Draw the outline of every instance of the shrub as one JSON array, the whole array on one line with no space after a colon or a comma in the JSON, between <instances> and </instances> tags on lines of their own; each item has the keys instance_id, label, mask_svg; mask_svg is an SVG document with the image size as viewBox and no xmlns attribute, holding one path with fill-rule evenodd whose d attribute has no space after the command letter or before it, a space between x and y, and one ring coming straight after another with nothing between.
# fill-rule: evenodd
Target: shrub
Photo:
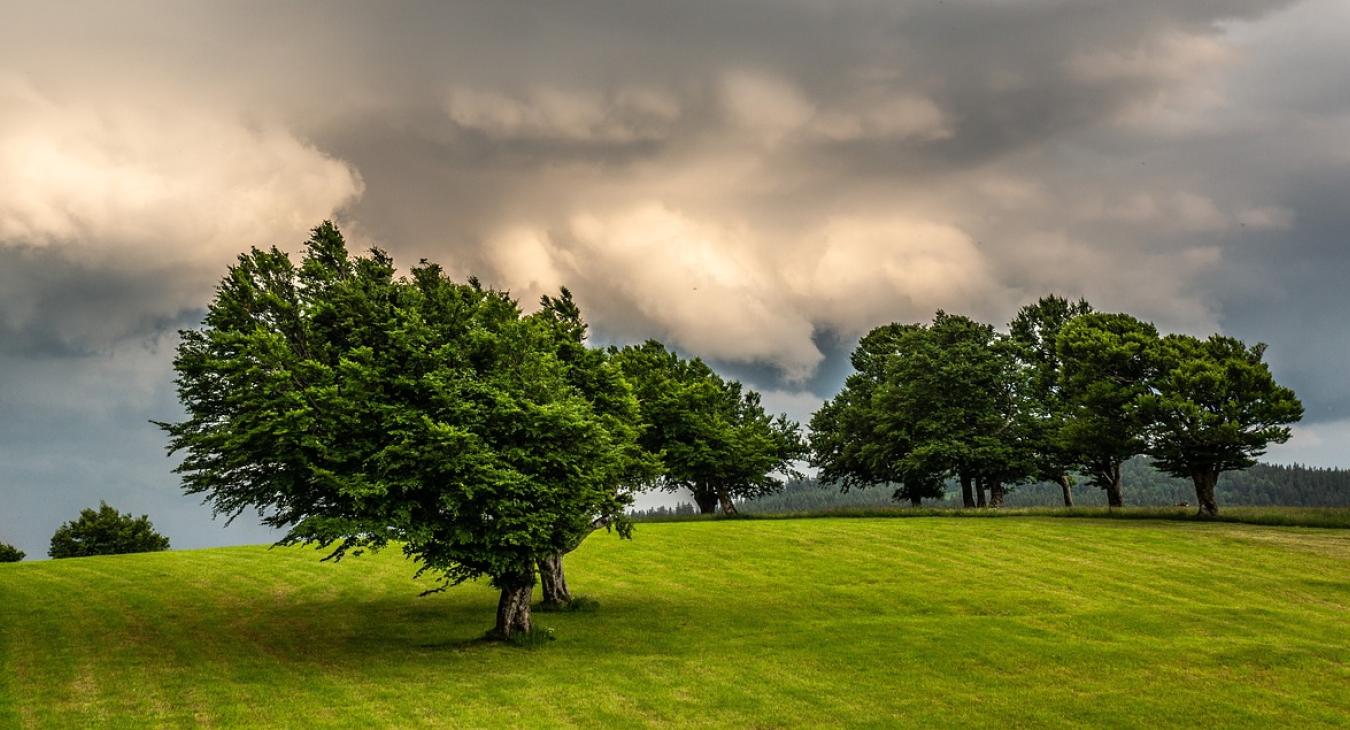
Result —
<instances>
[{"instance_id":1,"label":"shrub","mask_svg":"<svg viewBox=\"0 0 1350 730\"><path fill-rule=\"evenodd\" d=\"M105 503L100 503L99 510L85 509L76 520L62 524L52 537L49 556L53 558L64 558L160 551L169 549L169 539L156 532L147 516L134 517L129 513L123 514Z\"/></svg>"},{"instance_id":2,"label":"shrub","mask_svg":"<svg viewBox=\"0 0 1350 730\"><path fill-rule=\"evenodd\" d=\"M25 558L25 553L11 545L4 543L0 543L0 563L19 562Z\"/></svg>"}]
</instances>

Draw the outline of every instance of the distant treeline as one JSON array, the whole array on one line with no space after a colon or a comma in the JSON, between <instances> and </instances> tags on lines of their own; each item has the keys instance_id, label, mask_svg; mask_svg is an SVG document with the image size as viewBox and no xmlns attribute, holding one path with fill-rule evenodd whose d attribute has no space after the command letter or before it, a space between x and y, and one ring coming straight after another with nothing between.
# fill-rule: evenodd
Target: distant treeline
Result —
<instances>
[{"instance_id":1,"label":"distant treeline","mask_svg":"<svg viewBox=\"0 0 1350 730\"><path fill-rule=\"evenodd\" d=\"M1218 494L1226 504L1251 506L1350 507L1350 469L1262 464L1230 474L1218 485ZM817 511L835 508L896 506L891 489L883 487L855 490L843 493L812 478L789 481L781 492L737 503L740 512L760 514ZM1122 467L1122 481L1126 484L1134 504L1142 506L1170 506L1194 502L1194 490L1190 481L1169 476L1152 467L1145 457L1128 460ZM1039 483L1014 487L1006 497L1008 507L1062 507L1062 494L1059 484ZM1074 488L1076 504L1083 506L1106 506L1105 491L1080 481ZM692 503L681 503L671 507L661 507L631 512L635 517L671 517L698 514ZM959 486L952 482L944 499L923 500L923 506L961 506Z\"/></svg>"}]
</instances>

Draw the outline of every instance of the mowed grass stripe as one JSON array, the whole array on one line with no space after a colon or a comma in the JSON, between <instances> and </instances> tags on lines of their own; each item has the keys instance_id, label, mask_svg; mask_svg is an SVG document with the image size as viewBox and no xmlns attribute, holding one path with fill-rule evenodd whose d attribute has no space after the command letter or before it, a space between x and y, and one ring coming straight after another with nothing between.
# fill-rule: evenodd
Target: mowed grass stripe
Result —
<instances>
[{"instance_id":1,"label":"mowed grass stripe","mask_svg":"<svg viewBox=\"0 0 1350 730\"><path fill-rule=\"evenodd\" d=\"M472 584L419 600L413 567L395 551L327 564L309 549L236 548L0 566L0 660L9 679L0 685L0 722L31 727L103 725L221 726L702 726L1076 726L1086 723L1129 727L1210 724L1232 727L1343 725L1350 711L1349 536L1345 531L1166 522L1017 517L994 520L918 519L830 519L641 524L633 542L598 534L567 559L572 588L601 602L596 613L537 614L536 622L555 628L559 641L534 651L475 643L491 622L495 593Z\"/></svg>"}]
</instances>

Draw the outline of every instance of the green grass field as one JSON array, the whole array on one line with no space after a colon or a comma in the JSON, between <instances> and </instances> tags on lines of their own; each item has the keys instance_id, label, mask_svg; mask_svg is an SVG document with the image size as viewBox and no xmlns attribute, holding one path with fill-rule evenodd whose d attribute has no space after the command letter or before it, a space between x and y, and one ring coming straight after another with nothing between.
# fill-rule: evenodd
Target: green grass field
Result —
<instances>
[{"instance_id":1,"label":"green grass field","mask_svg":"<svg viewBox=\"0 0 1350 730\"><path fill-rule=\"evenodd\" d=\"M413 567L394 551L328 564L308 550L251 547L0 565L0 726L448 726L874 726L1311 727L1350 724L1350 531L1187 522L1010 517L1001 519L870 519L734 520L640 525L631 543L600 533L567 559L572 589L600 602L597 611L536 615L536 623L555 629L558 640L533 649L474 642L491 624L496 594L478 584L422 599L409 577Z\"/></svg>"}]
</instances>

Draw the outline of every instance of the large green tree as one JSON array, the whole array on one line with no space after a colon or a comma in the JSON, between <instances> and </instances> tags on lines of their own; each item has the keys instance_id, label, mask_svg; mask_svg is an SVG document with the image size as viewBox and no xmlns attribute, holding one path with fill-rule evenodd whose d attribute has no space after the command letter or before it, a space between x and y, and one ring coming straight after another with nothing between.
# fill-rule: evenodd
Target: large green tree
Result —
<instances>
[{"instance_id":1,"label":"large green tree","mask_svg":"<svg viewBox=\"0 0 1350 730\"><path fill-rule=\"evenodd\" d=\"M233 518L247 508L259 509L267 524L287 530L281 544L312 543L331 548L331 559L397 541L405 553L442 580L436 589L484 576L501 592L493 635L506 639L531 630L530 597L538 561L570 547L599 524L619 520L630 498L619 488L631 468L631 427L638 408L622 377L605 361L579 372L565 361L565 343L576 340L575 323L548 304L536 315L524 316L508 294L451 280L439 266L424 261L400 278L390 257L379 250L353 257L336 227L328 222L314 229L299 266L276 248L242 254L221 283L200 328L183 332L174 365L187 420L167 425L171 450L186 454L179 469L186 492L203 495L218 513Z\"/></svg>"},{"instance_id":2,"label":"large green tree","mask_svg":"<svg viewBox=\"0 0 1350 730\"><path fill-rule=\"evenodd\" d=\"M962 316L939 312L930 325L892 324L876 328L861 340L852 357L855 372L846 381L844 389L818 411L812 421L813 464L819 468L822 482L838 484L843 490L887 483L901 485L894 496L917 504L923 497L941 497L941 482L955 476L961 484L965 507L983 505L986 488L995 507L1001 504L1006 485L1023 480L1030 469L1025 434L1019 419L1017 367L1010 345L989 326Z\"/></svg>"},{"instance_id":3,"label":"large green tree","mask_svg":"<svg viewBox=\"0 0 1350 730\"><path fill-rule=\"evenodd\" d=\"M1142 412L1143 397L1149 393L1156 366L1154 355L1158 339L1156 327L1126 314L1093 312L1074 317L1062 326L1056 340L1056 351L1061 364L1059 383L1067 416L1060 432L1063 446L1093 484L1105 490L1109 506L1123 506L1120 466L1125 460L1144 451L1147 416Z\"/></svg>"},{"instance_id":4,"label":"large green tree","mask_svg":"<svg viewBox=\"0 0 1350 730\"><path fill-rule=\"evenodd\" d=\"M75 520L63 524L53 533L48 554L53 559L163 551L170 547L169 539L155 531L147 515L136 517L129 513L122 513L105 503L101 503L98 509L84 509Z\"/></svg>"},{"instance_id":5,"label":"large green tree","mask_svg":"<svg viewBox=\"0 0 1350 730\"><path fill-rule=\"evenodd\" d=\"M1093 307L1085 300L1072 301L1052 294L1040 298L1037 302L1022 307L1009 325L1009 336L1022 367L1021 379L1028 437L1032 443L1033 466L1036 478L1060 485L1065 506L1073 506L1073 480L1071 475L1076 466L1074 455L1065 445L1064 430L1069 418L1069 412L1060 383L1062 367L1057 348L1058 333L1072 318L1093 312Z\"/></svg>"},{"instance_id":6,"label":"large green tree","mask_svg":"<svg viewBox=\"0 0 1350 730\"><path fill-rule=\"evenodd\" d=\"M1204 340L1185 335L1167 335L1157 346L1157 371L1152 392L1142 398L1142 408L1147 420L1147 452L1158 468L1174 476L1193 479L1200 516L1216 516L1215 488L1221 472L1249 468L1271 443L1284 443L1290 436L1289 425L1301 419L1304 408L1291 389L1277 384L1263 358L1265 345L1259 344L1249 347L1237 339L1216 335Z\"/></svg>"},{"instance_id":7,"label":"large green tree","mask_svg":"<svg viewBox=\"0 0 1350 730\"><path fill-rule=\"evenodd\" d=\"M722 378L698 358L684 359L653 339L641 345L616 349L611 353L635 389L642 417L641 445L660 460L659 487L669 491L689 490L702 513L713 513L720 507L727 515L736 512L735 500L752 498L782 490L782 478L799 476L793 463L806 457L806 448L797 426L784 415L773 416L767 413L757 392L744 388L739 382Z\"/></svg>"}]
</instances>

